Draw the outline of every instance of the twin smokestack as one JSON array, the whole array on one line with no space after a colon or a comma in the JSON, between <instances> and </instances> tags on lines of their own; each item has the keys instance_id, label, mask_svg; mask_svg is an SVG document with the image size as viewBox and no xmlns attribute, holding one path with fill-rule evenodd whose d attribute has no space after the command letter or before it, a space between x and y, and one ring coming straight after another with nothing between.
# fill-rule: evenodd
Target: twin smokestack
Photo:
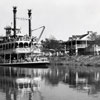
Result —
<instances>
[{"instance_id":1,"label":"twin smokestack","mask_svg":"<svg viewBox=\"0 0 100 100\"><path fill-rule=\"evenodd\" d=\"M13 7L13 15L14 21L13 19L14 25L13 23L14 26L13 27L14 33L14 37L16 37L16 17L17 7ZM28 17L29 29L29 35L31 38L31 13L32 15L31 10L28 10Z\"/></svg>"}]
</instances>

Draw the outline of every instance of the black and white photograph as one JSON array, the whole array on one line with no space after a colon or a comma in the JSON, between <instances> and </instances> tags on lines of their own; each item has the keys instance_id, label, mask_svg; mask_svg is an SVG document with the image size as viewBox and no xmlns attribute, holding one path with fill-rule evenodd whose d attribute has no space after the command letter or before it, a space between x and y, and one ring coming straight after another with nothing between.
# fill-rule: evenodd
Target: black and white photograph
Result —
<instances>
[{"instance_id":1,"label":"black and white photograph","mask_svg":"<svg viewBox=\"0 0 100 100\"><path fill-rule=\"evenodd\" d=\"M0 3L0 100L100 100L100 0L2 0Z\"/></svg>"}]
</instances>

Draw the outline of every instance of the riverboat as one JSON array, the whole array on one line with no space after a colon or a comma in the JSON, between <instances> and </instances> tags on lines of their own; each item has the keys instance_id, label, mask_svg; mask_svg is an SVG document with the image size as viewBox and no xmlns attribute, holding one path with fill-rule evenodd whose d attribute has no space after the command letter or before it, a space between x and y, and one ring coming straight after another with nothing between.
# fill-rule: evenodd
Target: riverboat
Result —
<instances>
[{"instance_id":1,"label":"riverboat","mask_svg":"<svg viewBox=\"0 0 100 100\"><path fill-rule=\"evenodd\" d=\"M28 10L28 16L29 18L27 19L29 23L29 34L24 35L18 34L20 30L16 28L16 22L17 16L16 18L17 7L13 7L14 25L12 29L10 26L5 27L6 33L6 35L1 37L0 38L0 66L7 66L24 67L47 67L47 66L49 63L49 61L47 57L43 55L43 54L40 49L42 47L39 45L39 41L42 35L45 28L45 26L43 26L33 30L31 28L31 10ZM32 35L32 31L42 28L42 31L39 37L38 38L33 36ZM12 33L13 31L13 35Z\"/></svg>"}]
</instances>

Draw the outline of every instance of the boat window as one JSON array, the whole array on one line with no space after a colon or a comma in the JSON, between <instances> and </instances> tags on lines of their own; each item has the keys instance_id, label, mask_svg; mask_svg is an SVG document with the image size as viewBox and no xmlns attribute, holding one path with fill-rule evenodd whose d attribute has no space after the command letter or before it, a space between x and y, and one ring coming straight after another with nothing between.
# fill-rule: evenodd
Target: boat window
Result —
<instances>
[{"instance_id":1,"label":"boat window","mask_svg":"<svg viewBox=\"0 0 100 100\"><path fill-rule=\"evenodd\" d=\"M15 48L18 48L18 43L15 43Z\"/></svg>"},{"instance_id":2,"label":"boat window","mask_svg":"<svg viewBox=\"0 0 100 100\"><path fill-rule=\"evenodd\" d=\"M11 47L12 48L14 48L14 44L12 42Z\"/></svg>"},{"instance_id":3,"label":"boat window","mask_svg":"<svg viewBox=\"0 0 100 100\"><path fill-rule=\"evenodd\" d=\"M10 48L10 43L9 45L9 50Z\"/></svg>"},{"instance_id":4,"label":"boat window","mask_svg":"<svg viewBox=\"0 0 100 100\"><path fill-rule=\"evenodd\" d=\"M6 44L6 49L8 49L8 44Z\"/></svg>"},{"instance_id":5,"label":"boat window","mask_svg":"<svg viewBox=\"0 0 100 100\"><path fill-rule=\"evenodd\" d=\"M19 41L22 41L22 37L19 37Z\"/></svg>"},{"instance_id":6,"label":"boat window","mask_svg":"<svg viewBox=\"0 0 100 100\"><path fill-rule=\"evenodd\" d=\"M14 43L12 43L12 48L14 48Z\"/></svg>"},{"instance_id":7,"label":"boat window","mask_svg":"<svg viewBox=\"0 0 100 100\"><path fill-rule=\"evenodd\" d=\"M26 83L24 83L24 87L27 88L28 88L28 84Z\"/></svg>"},{"instance_id":8,"label":"boat window","mask_svg":"<svg viewBox=\"0 0 100 100\"><path fill-rule=\"evenodd\" d=\"M16 40L19 41L19 37L16 37Z\"/></svg>"},{"instance_id":9,"label":"boat window","mask_svg":"<svg viewBox=\"0 0 100 100\"><path fill-rule=\"evenodd\" d=\"M28 43L24 43L24 46L25 48L28 47Z\"/></svg>"},{"instance_id":10,"label":"boat window","mask_svg":"<svg viewBox=\"0 0 100 100\"><path fill-rule=\"evenodd\" d=\"M21 43L23 42L19 43L19 48L23 48L23 43Z\"/></svg>"},{"instance_id":11,"label":"boat window","mask_svg":"<svg viewBox=\"0 0 100 100\"><path fill-rule=\"evenodd\" d=\"M23 88L23 84L21 83L19 83L19 88L23 89L21 88Z\"/></svg>"},{"instance_id":12,"label":"boat window","mask_svg":"<svg viewBox=\"0 0 100 100\"><path fill-rule=\"evenodd\" d=\"M15 88L18 88L18 84L16 82L15 84Z\"/></svg>"},{"instance_id":13,"label":"boat window","mask_svg":"<svg viewBox=\"0 0 100 100\"><path fill-rule=\"evenodd\" d=\"M8 49L10 49L10 44L8 44Z\"/></svg>"},{"instance_id":14,"label":"boat window","mask_svg":"<svg viewBox=\"0 0 100 100\"><path fill-rule=\"evenodd\" d=\"M11 49L12 45L11 47L11 42L9 45L9 49Z\"/></svg>"},{"instance_id":15,"label":"boat window","mask_svg":"<svg viewBox=\"0 0 100 100\"><path fill-rule=\"evenodd\" d=\"M6 49L4 44L3 46L3 50L5 50Z\"/></svg>"},{"instance_id":16,"label":"boat window","mask_svg":"<svg viewBox=\"0 0 100 100\"><path fill-rule=\"evenodd\" d=\"M31 43L29 43L29 47L31 47Z\"/></svg>"},{"instance_id":17,"label":"boat window","mask_svg":"<svg viewBox=\"0 0 100 100\"><path fill-rule=\"evenodd\" d=\"M1 44L1 46L3 50L3 46Z\"/></svg>"},{"instance_id":18,"label":"boat window","mask_svg":"<svg viewBox=\"0 0 100 100\"><path fill-rule=\"evenodd\" d=\"M31 83L29 83L29 87L31 88Z\"/></svg>"},{"instance_id":19,"label":"boat window","mask_svg":"<svg viewBox=\"0 0 100 100\"><path fill-rule=\"evenodd\" d=\"M0 49L2 49L2 45L0 45Z\"/></svg>"}]
</instances>

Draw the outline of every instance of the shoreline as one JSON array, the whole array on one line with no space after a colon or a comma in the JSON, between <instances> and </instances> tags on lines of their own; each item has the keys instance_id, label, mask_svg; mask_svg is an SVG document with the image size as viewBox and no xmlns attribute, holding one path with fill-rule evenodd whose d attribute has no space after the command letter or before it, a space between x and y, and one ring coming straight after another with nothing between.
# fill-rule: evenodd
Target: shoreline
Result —
<instances>
[{"instance_id":1,"label":"shoreline","mask_svg":"<svg viewBox=\"0 0 100 100\"><path fill-rule=\"evenodd\" d=\"M57 69L61 70L64 69L65 71L69 71L70 70L76 72L84 72L88 73L95 72L100 72L100 56L66 56L62 57L50 57L50 63L51 61L49 68L53 69Z\"/></svg>"},{"instance_id":2,"label":"shoreline","mask_svg":"<svg viewBox=\"0 0 100 100\"><path fill-rule=\"evenodd\" d=\"M63 65L76 66L81 66L94 67L99 67L100 65L100 56L96 56L90 55L86 56L80 55L82 56L66 56L62 57L64 56L60 57L59 56L57 57L50 57L50 60L51 64L56 65Z\"/></svg>"}]
</instances>

